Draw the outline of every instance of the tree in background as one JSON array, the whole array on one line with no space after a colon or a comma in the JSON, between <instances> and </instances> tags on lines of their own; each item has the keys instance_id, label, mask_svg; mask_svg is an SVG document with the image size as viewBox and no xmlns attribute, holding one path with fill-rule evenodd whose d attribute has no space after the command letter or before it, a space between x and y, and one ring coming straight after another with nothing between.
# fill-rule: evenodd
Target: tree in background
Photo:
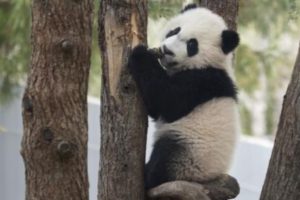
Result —
<instances>
[{"instance_id":1,"label":"tree in background","mask_svg":"<svg viewBox=\"0 0 300 200\"><path fill-rule=\"evenodd\" d=\"M146 43L147 39L147 0L131 0L121 2L118 0L102 0L99 13L99 43L102 61L102 81L101 110L101 127L100 168L98 194L98 200L140 200L144 199L144 174L145 154L147 123L147 116L143 107L143 104L135 84L127 69L126 65L131 49L139 43Z\"/></svg>"},{"instance_id":2,"label":"tree in background","mask_svg":"<svg viewBox=\"0 0 300 200\"><path fill-rule=\"evenodd\" d=\"M87 92L91 50L92 18L92 1L88 0L76 1L62 1L58 0L46 1L33 0L32 9L32 50L31 65L23 100L23 118L24 132L21 151L24 161L26 173L26 200L59 200L63 199L84 200L88 199L87 152Z\"/></svg>"},{"instance_id":3,"label":"tree in background","mask_svg":"<svg viewBox=\"0 0 300 200\"><path fill-rule=\"evenodd\" d=\"M300 46L297 58L292 75L291 81L289 85L285 96L277 133L275 143L272 154L267 175L261 195L261 200L296 200L300 199L300 150L300 97L300 84L299 80L300 74Z\"/></svg>"}]
</instances>

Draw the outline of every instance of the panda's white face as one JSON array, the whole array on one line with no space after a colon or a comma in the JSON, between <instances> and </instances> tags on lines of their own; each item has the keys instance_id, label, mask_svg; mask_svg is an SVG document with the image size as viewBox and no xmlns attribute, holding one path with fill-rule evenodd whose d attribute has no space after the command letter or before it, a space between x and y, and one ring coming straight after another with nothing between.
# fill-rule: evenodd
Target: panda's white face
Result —
<instances>
[{"instance_id":1,"label":"panda's white face","mask_svg":"<svg viewBox=\"0 0 300 200\"><path fill-rule=\"evenodd\" d=\"M187 11L171 19L166 25L165 31L163 32L163 36L160 48L164 55L160 62L170 71L179 71L188 68L201 68L209 65L218 68L227 68L230 64L231 57L230 52L235 48L237 44L233 46L233 49L223 50L222 47L224 38L222 33L228 29L223 19L209 10L204 8L196 8ZM238 35L234 32L236 35L238 40Z\"/></svg>"}]
</instances>

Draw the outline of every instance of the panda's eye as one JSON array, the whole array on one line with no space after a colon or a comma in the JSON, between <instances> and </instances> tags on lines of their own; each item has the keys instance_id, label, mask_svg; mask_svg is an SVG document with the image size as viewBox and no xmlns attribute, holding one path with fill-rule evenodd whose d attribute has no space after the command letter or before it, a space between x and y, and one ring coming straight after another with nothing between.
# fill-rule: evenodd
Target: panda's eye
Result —
<instances>
[{"instance_id":1,"label":"panda's eye","mask_svg":"<svg viewBox=\"0 0 300 200\"><path fill-rule=\"evenodd\" d=\"M198 41L194 38L193 38L187 41L187 53L189 57L191 57L197 54L198 52Z\"/></svg>"},{"instance_id":2,"label":"panda's eye","mask_svg":"<svg viewBox=\"0 0 300 200\"><path fill-rule=\"evenodd\" d=\"M170 37L179 33L181 29L182 28L178 27L174 29L169 32L168 33L166 36L166 38Z\"/></svg>"}]
</instances>

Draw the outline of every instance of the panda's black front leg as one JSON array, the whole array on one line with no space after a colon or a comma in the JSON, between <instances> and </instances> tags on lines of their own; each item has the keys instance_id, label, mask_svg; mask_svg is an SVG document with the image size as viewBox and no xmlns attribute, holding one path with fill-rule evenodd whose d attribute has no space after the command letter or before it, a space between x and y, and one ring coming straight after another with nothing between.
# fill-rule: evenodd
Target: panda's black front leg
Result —
<instances>
[{"instance_id":1,"label":"panda's black front leg","mask_svg":"<svg viewBox=\"0 0 300 200\"><path fill-rule=\"evenodd\" d=\"M129 58L129 61L128 66L130 70L131 73L136 81L140 81L144 79L158 78L156 76L163 76L165 77L166 73L159 63L157 55L152 51L147 49L147 47L143 45L137 45L133 50Z\"/></svg>"},{"instance_id":2,"label":"panda's black front leg","mask_svg":"<svg viewBox=\"0 0 300 200\"><path fill-rule=\"evenodd\" d=\"M157 57L153 51L149 51L146 46L140 45L135 47L132 52L129 58L128 65L131 74L136 82L139 89L145 105L147 109L148 113L152 118L157 119L159 116L161 111L160 110L161 103L158 97L159 97L161 88L165 86L169 78L165 70L161 66L158 61Z\"/></svg>"}]
</instances>

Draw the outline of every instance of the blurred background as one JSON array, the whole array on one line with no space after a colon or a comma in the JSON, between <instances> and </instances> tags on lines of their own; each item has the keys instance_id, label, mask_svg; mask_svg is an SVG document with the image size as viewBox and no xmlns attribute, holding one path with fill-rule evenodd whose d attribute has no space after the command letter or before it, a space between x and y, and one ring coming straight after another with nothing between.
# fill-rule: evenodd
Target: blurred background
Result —
<instances>
[{"instance_id":1,"label":"blurred background","mask_svg":"<svg viewBox=\"0 0 300 200\"><path fill-rule=\"evenodd\" d=\"M238 177L243 189L241 200L254 200L258 199L275 135L283 98L288 84L297 53L300 36L300 1L294 0L240 0L238 23L238 29L241 39L241 43L236 52L234 68L237 85L239 89L239 107L241 123L241 132L243 136L239 145L232 170L232 174ZM0 198L6 200L22 199L24 187L22 159L19 155L19 145L22 133L21 106L20 101L30 63L30 55L31 51L30 44L30 0L0 0ZM89 170L90 175L98 172L99 148L99 100L101 88L101 63L97 40L97 11L100 3L95 1L95 10L91 70L89 82L89 123ZM185 0L149 0L148 41L150 47L157 46L159 34L167 19L179 12ZM96 192L96 180L91 179L91 198ZM14 188L11 193L7 192L10 188ZM14 189L20 193L15 196ZM147 151L152 150L149 145ZM8 171L14 167L15 171ZM6 196L1 197L6 192Z\"/></svg>"},{"instance_id":2,"label":"blurred background","mask_svg":"<svg viewBox=\"0 0 300 200\"><path fill-rule=\"evenodd\" d=\"M240 109L242 129L243 134L273 138L276 128L281 107L282 99L289 81L297 50L300 37L300 28L299 24L300 2L296 0L240 0L240 5L238 21L238 31L241 37L241 44L237 50L236 56L236 60L234 68L240 95ZM14 94L13 87L25 84L26 74L30 65L30 0L0 0L0 104L5 104ZM168 18L178 13L185 1L183 0L149 0L149 20L148 37L149 45L153 46L157 45L160 31ZM95 14L94 27L94 33L92 62L89 85L89 95L99 98L101 85L101 71L100 66L101 62L97 42L97 17ZM95 2L95 9L97 9L99 2Z\"/></svg>"}]
</instances>

